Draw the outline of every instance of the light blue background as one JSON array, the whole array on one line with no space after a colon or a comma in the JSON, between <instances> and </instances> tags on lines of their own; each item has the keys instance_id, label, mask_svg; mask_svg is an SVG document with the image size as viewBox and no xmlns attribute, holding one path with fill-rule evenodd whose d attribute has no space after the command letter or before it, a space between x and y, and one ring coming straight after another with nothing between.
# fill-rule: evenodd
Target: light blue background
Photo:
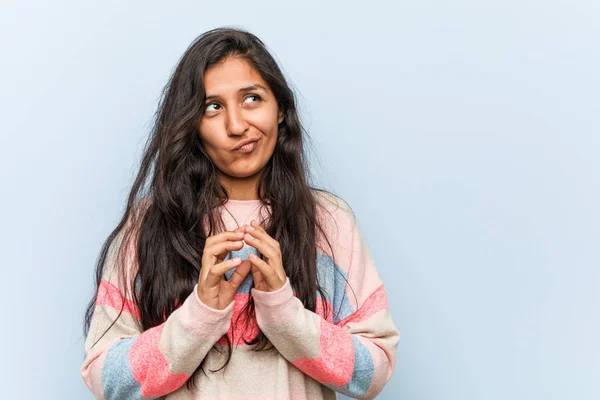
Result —
<instances>
[{"instance_id":1,"label":"light blue background","mask_svg":"<svg viewBox=\"0 0 600 400\"><path fill-rule=\"evenodd\" d=\"M3 252L1 397L27 399L92 399L78 373L83 360L82 316L92 291L93 268L102 243L121 215L159 95L179 57L199 33L224 24L245 27L263 39L298 92L302 117L313 139L316 162L313 169L321 184L341 195L353 207L387 287L391 312L401 334L396 370L380 399L600 399L600 160L600 48L600 6L596 0L562 1L522 1L314 2L169 2L50 2L4 1L0 6L0 90Z\"/></svg>"}]
</instances>

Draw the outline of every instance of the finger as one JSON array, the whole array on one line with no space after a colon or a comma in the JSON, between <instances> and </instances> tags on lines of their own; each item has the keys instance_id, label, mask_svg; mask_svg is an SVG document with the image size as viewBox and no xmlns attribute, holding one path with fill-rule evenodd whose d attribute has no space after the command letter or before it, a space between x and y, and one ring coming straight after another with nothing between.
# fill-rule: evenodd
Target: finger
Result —
<instances>
[{"instance_id":1,"label":"finger","mask_svg":"<svg viewBox=\"0 0 600 400\"><path fill-rule=\"evenodd\" d=\"M266 281L264 279L264 277L258 268L253 264L252 263L251 271L254 283L254 286L258 288L262 286L264 284L266 284Z\"/></svg>"},{"instance_id":2,"label":"finger","mask_svg":"<svg viewBox=\"0 0 600 400\"><path fill-rule=\"evenodd\" d=\"M206 248L205 248L204 252L216 257L225 255L228 251L233 250L239 250L244 247L244 242L241 240L237 241L230 241L220 242Z\"/></svg>"},{"instance_id":3,"label":"finger","mask_svg":"<svg viewBox=\"0 0 600 400\"><path fill-rule=\"evenodd\" d=\"M279 242L269 235L263 227L259 225L255 220L251 220L251 226L246 226L245 232L257 238L262 240L275 250L279 250L280 246Z\"/></svg>"},{"instance_id":4,"label":"finger","mask_svg":"<svg viewBox=\"0 0 600 400\"><path fill-rule=\"evenodd\" d=\"M227 260L213 266L207 270L206 274L204 279L207 287L213 287L217 286L220 282L224 274L229 270L238 266L241 262L240 258L237 257L232 259Z\"/></svg>"},{"instance_id":5,"label":"finger","mask_svg":"<svg viewBox=\"0 0 600 400\"><path fill-rule=\"evenodd\" d=\"M258 250L265 258L270 259L274 257L274 253L272 248L262 241L254 237L247 233L244 237L244 241L250 245Z\"/></svg>"},{"instance_id":6,"label":"finger","mask_svg":"<svg viewBox=\"0 0 600 400\"><path fill-rule=\"evenodd\" d=\"M247 260L243 260L237 267L231 277L227 280L234 290L235 293L243 282L250 271L252 264Z\"/></svg>"},{"instance_id":7,"label":"finger","mask_svg":"<svg viewBox=\"0 0 600 400\"><path fill-rule=\"evenodd\" d=\"M267 232L265 228L261 225L254 219L253 218L248 226L251 231L253 227L256 230L258 230L267 234Z\"/></svg>"},{"instance_id":8,"label":"finger","mask_svg":"<svg viewBox=\"0 0 600 400\"><path fill-rule=\"evenodd\" d=\"M239 250L244 247L243 236L244 235L243 230L238 228L236 231L226 231L208 238L205 243L203 254L203 264L213 264L216 262L222 262L226 254L231 250ZM232 246L226 243L236 243ZM210 257L205 259L204 257Z\"/></svg>"},{"instance_id":9,"label":"finger","mask_svg":"<svg viewBox=\"0 0 600 400\"><path fill-rule=\"evenodd\" d=\"M246 233L244 237L244 241L257 249L262 254L269 259L277 259L277 254L279 253L279 249L275 248L268 242L264 239L266 234L261 234L261 238L257 237L256 231L252 231L252 233Z\"/></svg>"},{"instance_id":10,"label":"finger","mask_svg":"<svg viewBox=\"0 0 600 400\"><path fill-rule=\"evenodd\" d=\"M265 280L270 287L277 287L281 286L279 280L279 278L276 273L274 268L272 267L259 257L251 253L248 258L253 265L260 271L263 280Z\"/></svg>"},{"instance_id":11,"label":"finger","mask_svg":"<svg viewBox=\"0 0 600 400\"><path fill-rule=\"evenodd\" d=\"M256 228L265 232L266 232L265 228L261 225L254 219L252 219L250 223L251 225L252 226Z\"/></svg>"},{"instance_id":12,"label":"finger","mask_svg":"<svg viewBox=\"0 0 600 400\"><path fill-rule=\"evenodd\" d=\"M235 241L236 240L240 240L243 236L243 231L240 227L234 231L225 231L207 238L205 243L205 247L213 245L220 242L231 240Z\"/></svg>"}]
</instances>

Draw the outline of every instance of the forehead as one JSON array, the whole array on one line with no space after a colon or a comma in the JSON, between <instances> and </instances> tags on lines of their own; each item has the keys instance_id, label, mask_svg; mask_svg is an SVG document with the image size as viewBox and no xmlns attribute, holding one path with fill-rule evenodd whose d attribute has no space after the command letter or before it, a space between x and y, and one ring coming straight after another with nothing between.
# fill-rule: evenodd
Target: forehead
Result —
<instances>
[{"instance_id":1,"label":"forehead","mask_svg":"<svg viewBox=\"0 0 600 400\"><path fill-rule=\"evenodd\" d=\"M243 59L237 58L228 58L223 62L209 67L205 72L204 79L205 89L207 96L214 95L223 95L236 92L239 88L258 83L268 87L258 72L254 69L250 63Z\"/></svg>"}]
</instances>

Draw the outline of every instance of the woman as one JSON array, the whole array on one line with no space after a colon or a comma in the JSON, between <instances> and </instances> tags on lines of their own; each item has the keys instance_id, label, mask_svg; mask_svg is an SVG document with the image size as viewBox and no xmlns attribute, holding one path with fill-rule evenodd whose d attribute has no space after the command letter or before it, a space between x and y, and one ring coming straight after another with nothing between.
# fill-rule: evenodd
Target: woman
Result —
<instances>
[{"instance_id":1,"label":"woman","mask_svg":"<svg viewBox=\"0 0 600 400\"><path fill-rule=\"evenodd\" d=\"M260 39L244 30L219 28L202 34L184 53L162 96L152 133L122 219L103 245L96 272L97 290L85 314L85 360L80 374L96 398L117 399L239 399L336 399L335 391L355 398L373 398L384 388L394 369L399 334L389 314L385 289L350 207L333 194L310 186L304 164L303 131L297 113L294 96L280 70ZM149 176L149 190L143 190Z\"/></svg>"}]
</instances>

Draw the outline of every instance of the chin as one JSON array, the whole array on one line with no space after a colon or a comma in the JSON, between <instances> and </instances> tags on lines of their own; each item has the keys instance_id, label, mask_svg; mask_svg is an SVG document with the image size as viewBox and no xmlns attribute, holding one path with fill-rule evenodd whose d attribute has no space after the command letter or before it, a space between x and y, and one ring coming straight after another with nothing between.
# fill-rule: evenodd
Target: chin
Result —
<instances>
[{"instance_id":1,"label":"chin","mask_svg":"<svg viewBox=\"0 0 600 400\"><path fill-rule=\"evenodd\" d=\"M238 178L245 178L249 177L254 176L264 170L266 163L262 164L260 163L250 162L244 166L240 165L238 167L228 171L228 175Z\"/></svg>"},{"instance_id":2,"label":"chin","mask_svg":"<svg viewBox=\"0 0 600 400\"><path fill-rule=\"evenodd\" d=\"M243 170L229 171L228 175L235 178L247 178L255 175L261 171L260 169L245 169L247 170Z\"/></svg>"}]
</instances>

